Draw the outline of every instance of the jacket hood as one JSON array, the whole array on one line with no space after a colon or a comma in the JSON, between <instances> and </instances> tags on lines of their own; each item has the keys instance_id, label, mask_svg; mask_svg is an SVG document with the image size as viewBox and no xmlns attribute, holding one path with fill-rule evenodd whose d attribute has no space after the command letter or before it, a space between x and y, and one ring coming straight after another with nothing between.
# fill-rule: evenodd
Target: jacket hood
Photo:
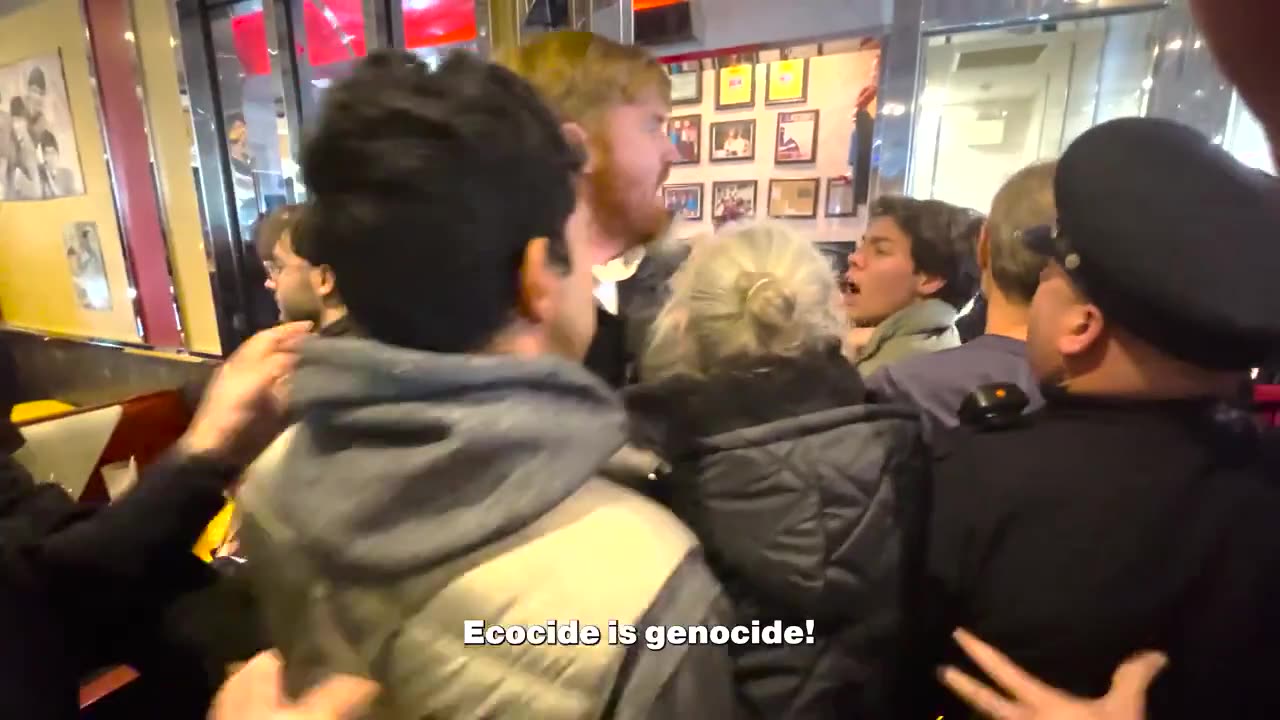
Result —
<instances>
[{"instance_id":1,"label":"jacket hood","mask_svg":"<svg viewBox=\"0 0 1280 720\"><path fill-rule=\"evenodd\" d=\"M580 366L560 359L436 354L402 349L354 338L312 338L305 343L291 389L291 411L297 423L261 496L255 498L288 530L311 559L334 569L376 576L425 570L500 539L523 527L575 492L624 444L626 422L621 406L611 391Z\"/></svg>"},{"instance_id":2,"label":"jacket hood","mask_svg":"<svg viewBox=\"0 0 1280 720\"><path fill-rule=\"evenodd\" d=\"M878 325L859 354L860 359L872 357L889 341L898 337L913 335L938 335L953 329L958 311L949 303L935 298L931 298L911 305L890 316Z\"/></svg>"}]
</instances>

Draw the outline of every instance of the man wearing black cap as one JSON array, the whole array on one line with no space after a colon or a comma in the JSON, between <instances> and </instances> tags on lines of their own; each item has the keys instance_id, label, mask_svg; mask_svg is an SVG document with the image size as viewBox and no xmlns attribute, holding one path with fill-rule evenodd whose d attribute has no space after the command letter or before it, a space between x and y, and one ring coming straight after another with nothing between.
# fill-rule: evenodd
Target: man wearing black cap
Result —
<instances>
[{"instance_id":1,"label":"man wearing black cap","mask_svg":"<svg viewBox=\"0 0 1280 720\"><path fill-rule=\"evenodd\" d=\"M946 637L957 625L971 630L1048 684L1087 698L1106 694L1114 667L1145 648L1168 653L1170 663L1151 688L1149 718L1280 718L1272 657L1280 635L1280 504L1258 464L1257 449L1217 421L1216 408L1280 340L1280 296L1273 284L1280 271L1280 191L1275 180L1243 167L1189 128L1153 119L1123 119L1087 131L1065 151L1055 176L1058 227L1025 233L1028 243L1051 259L1031 305L1027 352L1034 372L1045 386L1046 407L1026 423L950 436L935 468L927 546L921 660L931 666L948 661L967 667ZM918 717L965 717L963 710L931 683L932 700Z\"/></svg>"}]
</instances>

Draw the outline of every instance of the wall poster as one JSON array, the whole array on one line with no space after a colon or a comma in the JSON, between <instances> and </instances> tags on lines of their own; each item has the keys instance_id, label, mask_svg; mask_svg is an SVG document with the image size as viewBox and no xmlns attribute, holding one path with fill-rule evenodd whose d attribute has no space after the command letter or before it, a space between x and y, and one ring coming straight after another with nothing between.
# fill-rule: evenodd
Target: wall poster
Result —
<instances>
[{"instance_id":1,"label":"wall poster","mask_svg":"<svg viewBox=\"0 0 1280 720\"><path fill-rule=\"evenodd\" d=\"M743 64L724 67L716 71L716 109L727 109L753 107L755 103L755 88L754 84L755 66L750 64Z\"/></svg>"},{"instance_id":2,"label":"wall poster","mask_svg":"<svg viewBox=\"0 0 1280 720\"><path fill-rule=\"evenodd\" d=\"M0 198L10 201L36 201L79 195L85 192L83 176L60 53L54 53L20 61L0 68Z\"/></svg>"},{"instance_id":3,"label":"wall poster","mask_svg":"<svg viewBox=\"0 0 1280 720\"><path fill-rule=\"evenodd\" d=\"M64 226L63 235L64 248L76 295L78 305L84 309L96 311L108 311L112 309L111 291L105 268L98 231L95 222L73 222Z\"/></svg>"}]
</instances>

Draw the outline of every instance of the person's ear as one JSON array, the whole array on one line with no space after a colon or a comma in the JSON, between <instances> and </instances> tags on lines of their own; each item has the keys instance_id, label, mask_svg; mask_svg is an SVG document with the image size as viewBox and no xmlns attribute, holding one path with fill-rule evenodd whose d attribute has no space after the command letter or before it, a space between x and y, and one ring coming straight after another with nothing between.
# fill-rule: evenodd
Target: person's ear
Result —
<instances>
[{"instance_id":1,"label":"person's ear","mask_svg":"<svg viewBox=\"0 0 1280 720\"><path fill-rule=\"evenodd\" d=\"M932 297L944 287L946 283L945 279L938 276L917 273L917 295L921 297Z\"/></svg>"},{"instance_id":2,"label":"person's ear","mask_svg":"<svg viewBox=\"0 0 1280 720\"><path fill-rule=\"evenodd\" d=\"M1064 325L1058 339L1058 350L1065 357L1079 356L1098 344L1105 333L1105 320L1099 308L1091 303L1081 303L1071 310L1064 319Z\"/></svg>"},{"instance_id":3,"label":"person's ear","mask_svg":"<svg viewBox=\"0 0 1280 720\"><path fill-rule=\"evenodd\" d=\"M976 250L977 261L980 272L986 273L990 266L990 227L988 222L984 222L980 230Z\"/></svg>"},{"instance_id":4,"label":"person's ear","mask_svg":"<svg viewBox=\"0 0 1280 720\"><path fill-rule=\"evenodd\" d=\"M336 292L336 276L331 267L327 265L320 265L311 269L311 279L313 288L318 296L325 298L330 296Z\"/></svg>"},{"instance_id":5,"label":"person's ear","mask_svg":"<svg viewBox=\"0 0 1280 720\"><path fill-rule=\"evenodd\" d=\"M567 142L581 153L583 160L582 174L588 174L594 172L600 161L599 154L593 147L586 129L579 123L571 121L562 123L561 128Z\"/></svg>"},{"instance_id":6,"label":"person's ear","mask_svg":"<svg viewBox=\"0 0 1280 720\"><path fill-rule=\"evenodd\" d=\"M519 278L518 313L525 319L534 323L541 323L552 317L554 290L559 276L549 262L548 253L548 237L538 237L529 241L526 246L519 269Z\"/></svg>"}]
</instances>

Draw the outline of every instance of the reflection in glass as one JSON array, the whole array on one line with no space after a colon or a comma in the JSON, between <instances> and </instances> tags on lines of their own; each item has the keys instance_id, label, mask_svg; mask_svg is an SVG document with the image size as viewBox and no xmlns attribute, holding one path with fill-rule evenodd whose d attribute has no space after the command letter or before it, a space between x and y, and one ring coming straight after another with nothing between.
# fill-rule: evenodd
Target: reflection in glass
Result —
<instances>
[{"instance_id":1,"label":"reflection in glass","mask_svg":"<svg viewBox=\"0 0 1280 720\"><path fill-rule=\"evenodd\" d=\"M1001 184L1016 171L1033 162L1058 156L1073 139L1090 127L1116 117L1145 114L1151 83L1157 13L1140 13L996 30L983 30L925 38L923 81L919 102L909 190L913 195L985 210Z\"/></svg>"}]
</instances>

